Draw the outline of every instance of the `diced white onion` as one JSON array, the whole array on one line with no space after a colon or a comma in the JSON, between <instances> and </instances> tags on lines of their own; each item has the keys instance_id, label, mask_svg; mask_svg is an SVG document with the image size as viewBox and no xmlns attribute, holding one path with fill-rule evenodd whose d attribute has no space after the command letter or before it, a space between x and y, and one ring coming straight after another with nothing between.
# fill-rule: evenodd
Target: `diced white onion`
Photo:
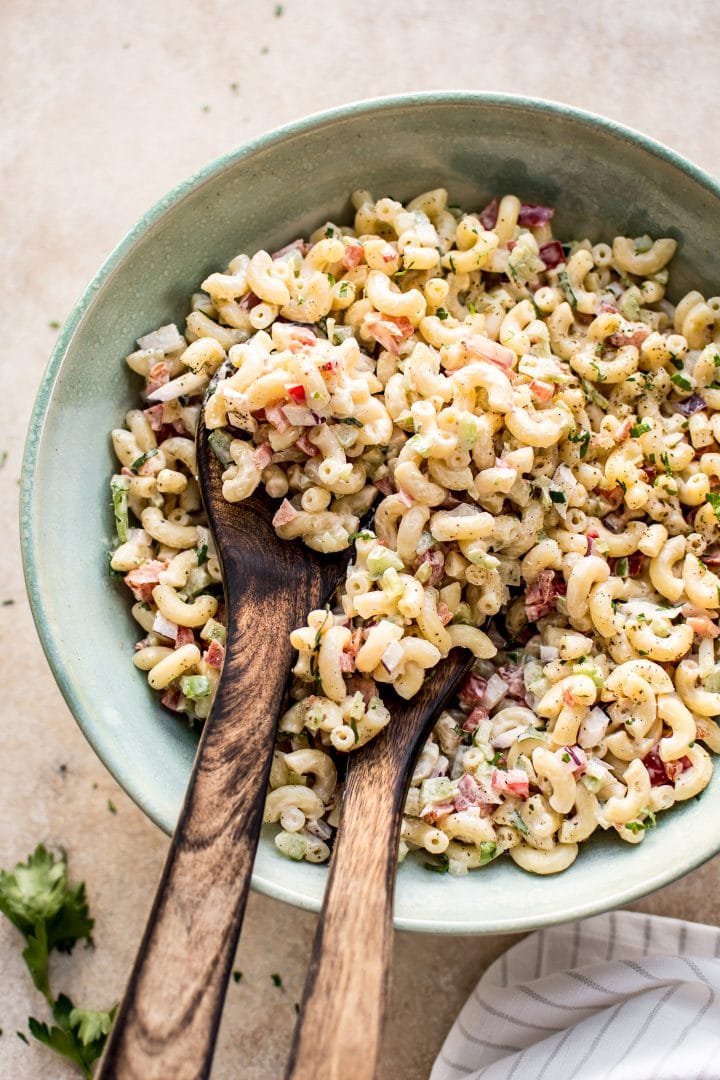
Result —
<instances>
[{"instance_id":1,"label":"diced white onion","mask_svg":"<svg viewBox=\"0 0 720 1080\"><path fill-rule=\"evenodd\" d=\"M152 540L148 533L142 528L128 529L128 541L143 546L151 546Z\"/></svg>"},{"instance_id":2,"label":"diced white onion","mask_svg":"<svg viewBox=\"0 0 720 1080\"><path fill-rule=\"evenodd\" d=\"M604 737L609 723L609 718L603 710L596 706L591 710L589 714L582 722L579 728L577 741L579 746L585 749L598 746Z\"/></svg>"},{"instance_id":3,"label":"diced white onion","mask_svg":"<svg viewBox=\"0 0 720 1080\"><path fill-rule=\"evenodd\" d=\"M392 673L402 661L404 656L404 651L398 641L391 641L383 653L381 658L381 662L383 666L388 673Z\"/></svg>"},{"instance_id":4,"label":"diced white onion","mask_svg":"<svg viewBox=\"0 0 720 1080\"><path fill-rule=\"evenodd\" d=\"M507 683L496 673L489 679L483 695L483 704L489 711L493 708L506 696L508 689Z\"/></svg>"},{"instance_id":5,"label":"diced white onion","mask_svg":"<svg viewBox=\"0 0 720 1080\"><path fill-rule=\"evenodd\" d=\"M152 627L153 632L172 640L176 640L178 635L178 626L163 616L159 610L155 615Z\"/></svg>"},{"instance_id":6,"label":"diced white onion","mask_svg":"<svg viewBox=\"0 0 720 1080\"><path fill-rule=\"evenodd\" d=\"M318 422L316 415L307 407L299 405L283 405L282 411L289 423L293 426L301 427L316 426Z\"/></svg>"},{"instance_id":7,"label":"diced white onion","mask_svg":"<svg viewBox=\"0 0 720 1080\"><path fill-rule=\"evenodd\" d=\"M185 395L190 395L205 387L208 383L208 376L189 372L153 390L147 397L148 402L167 402Z\"/></svg>"},{"instance_id":8,"label":"diced white onion","mask_svg":"<svg viewBox=\"0 0 720 1080\"><path fill-rule=\"evenodd\" d=\"M559 658L559 650L557 647L546 645L540 645L540 660L544 663L551 662Z\"/></svg>"},{"instance_id":9,"label":"diced white onion","mask_svg":"<svg viewBox=\"0 0 720 1080\"><path fill-rule=\"evenodd\" d=\"M520 736L524 734L527 729L523 726L516 726L492 738L492 744L493 748L501 749L508 748L514 744Z\"/></svg>"},{"instance_id":10,"label":"diced white onion","mask_svg":"<svg viewBox=\"0 0 720 1080\"><path fill-rule=\"evenodd\" d=\"M167 354L186 347L186 343L175 324L168 324L137 339L138 346L142 349L157 350Z\"/></svg>"}]
</instances>

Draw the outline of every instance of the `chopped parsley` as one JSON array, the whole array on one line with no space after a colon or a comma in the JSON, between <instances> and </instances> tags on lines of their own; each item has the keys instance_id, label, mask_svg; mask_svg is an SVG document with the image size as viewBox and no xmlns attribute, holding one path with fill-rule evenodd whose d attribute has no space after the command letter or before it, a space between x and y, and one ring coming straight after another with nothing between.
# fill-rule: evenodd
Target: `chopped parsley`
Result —
<instances>
[{"instance_id":1,"label":"chopped parsley","mask_svg":"<svg viewBox=\"0 0 720 1080\"><path fill-rule=\"evenodd\" d=\"M158 454L158 448L151 448L145 452L131 464L130 468L134 473L138 473L141 467L149 460Z\"/></svg>"},{"instance_id":2,"label":"chopped parsley","mask_svg":"<svg viewBox=\"0 0 720 1080\"><path fill-rule=\"evenodd\" d=\"M239 88L239 83L235 81L234 81L229 84L229 89L233 92L237 92Z\"/></svg>"},{"instance_id":3,"label":"chopped parsley","mask_svg":"<svg viewBox=\"0 0 720 1080\"><path fill-rule=\"evenodd\" d=\"M622 578L628 577L629 573L629 562L626 556L617 559L615 566L615 575Z\"/></svg>"},{"instance_id":4,"label":"chopped parsley","mask_svg":"<svg viewBox=\"0 0 720 1080\"><path fill-rule=\"evenodd\" d=\"M0 605L0 606L5 607L11 606L15 604L15 600L11 598L10 598L3 600Z\"/></svg>"},{"instance_id":5,"label":"chopped parsley","mask_svg":"<svg viewBox=\"0 0 720 1080\"><path fill-rule=\"evenodd\" d=\"M667 476L672 477L673 473L670 463L668 453L665 451L660 454L660 458L664 468Z\"/></svg>"},{"instance_id":6,"label":"chopped parsley","mask_svg":"<svg viewBox=\"0 0 720 1080\"><path fill-rule=\"evenodd\" d=\"M645 433L651 431L651 424L644 422L634 425L630 429L630 434L631 438L638 438Z\"/></svg>"},{"instance_id":7,"label":"chopped parsley","mask_svg":"<svg viewBox=\"0 0 720 1080\"><path fill-rule=\"evenodd\" d=\"M472 302L468 302L467 306L468 310L471 315L475 315L477 312L476 305Z\"/></svg>"},{"instance_id":8,"label":"chopped parsley","mask_svg":"<svg viewBox=\"0 0 720 1080\"><path fill-rule=\"evenodd\" d=\"M109 551L106 553L108 562L108 573L110 578L114 580L123 580L125 576L124 572L113 569L112 564L113 553Z\"/></svg>"},{"instance_id":9,"label":"chopped parsley","mask_svg":"<svg viewBox=\"0 0 720 1080\"><path fill-rule=\"evenodd\" d=\"M353 732L355 744L359 743L359 736L356 719L351 718L350 722L350 726Z\"/></svg>"},{"instance_id":10,"label":"chopped parsley","mask_svg":"<svg viewBox=\"0 0 720 1080\"><path fill-rule=\"evenodd\" d=\"M281 976L277 973L271 974L271 979L274 985L279 988L283 988L283 984Z\"/></svg>"},{"instance_id":11,"label":"chopped parsley","mask_svg":"<svg viewBox=\"0 0 720 1080\"><path fill-rule=\"evenodd\" d=\"M232 974L233 979L236 984L240 982L243 976L242 971L238 970L234 970Z\"/></svg>"},{"instance_id":12,"label":"chopped parsley","mask_svg":"<svg viewBox=\"0 0 720 1080\"><path fill-rule=\"evenodd\" d=\"M281 17L284 12L284 8L282 4L277 4L274 9L274 17Z\"/></svg>"},{"instance_id":13,"label":"chopped parsley","mask_svg":"<svg viewBox=\"0 0 720 1080\"><path fill-rule=\"evenodd\" d=\"M203 565L207 561L208 557L208 545L204 542L197 550L197 558L198 566Z\"/></svg>"},{"instance_id":14,"label":"chopped parsley","mask_svg":"<svg viewBox=\"0 0 720 1080\"><path fill-rule=\"evenodd\" d=\"M439 307L436 312L437 317L442 321L446 321L449 316L448 312L444 307Z\"/></svg>"},{"instance_id":15,"label":"chopped parsley","mask_svg":"<svg viewBox=\"0 0 720 1080\"><path fill-rule=\"evenodd\" d=\"M456 271L456 267L454 259L452 255L450 255L449 258L449 264L450 268L454 274Z\"/></svg>"},{"instance_id":16,"label":"chopped parsley","mask_svg":"<svg viewBox=\"0 0 720 1080\"><path fill-rule=\"evenodd\" d=\"M107 806L108 811L113 815L117 814L117 808L112 800L108 799Z\"/></svg>"},{"instance_id":17,"label":"chopped parsley","mask_svg":"<svg viewBox=\"0 0 720 1080\"><path fill-rule=\"evenodd\" d=\"M670 381L683 390L690 391L694 388L691 382L684 374L677 372L670 376Z\"/></svg>"},{"instance_id":18,"label":"chopped parsley","mask_svg":"<svg viewBox=\"0 0 720 1080\"><path fill-rule=\"evenodd\" d=\"M577 297L571 285L566 271L563 270L559 273L558 278L559 285L572 308L577 308Z\"/></svg>"},{"instance_id":19,"label":"chopped parsley","mask_svg":"<svg viewBox=\"0 0 720 1080\"><path fill-rule=\"evenodd\" d=\"M608 399L598 391L594 385L586 379L581 380L583 389L587 397L596 405L603 409L607 409L609 405Z\"/></svg>"},{"instance_id":20,"label":"chopped parsley","mask_svg":"<svg viewBox=\"0 0 720 1080\"><path fill-rule=\"evenodd\" d=\"M644 819L631 821L627 823L624 827L632 833L636 833L654 828L656 824L656 815L650 809L644 809L640 812L645 815Z\"/></svg>"},{"instance_id":21,"label":"chopped parsley","mask_svg":"<svg viewBox=\"0 0 720 1080\"><path fill-rule=\"evenodd\" d=\"M364 426L363 422L353 417L347 417L345 418L338 418L337 422L353 426L359 428L363 428Z\"/></svg>"},{"instance_id":22,"label":"chopped parsley","mask_svg":"<svg viewBox=\"0 0 720 1080\"><path fill-rule=\"evenodd\" d=\"M510 822L514 828L515 828L523 835L529 835L529 831L528 827L520 815L517 810L513 810L510 815Z\"/></svg>"},{"instance_id":23,"label":"chopped parsley","mask_svg":"<svg viewBox=\"0 0 720 1080\"><path fill-rule=\"evenodd\" d=\"M591 431L583 430L578 433L571 433L567 436L570 442L579 444L579 455L581 459L585 459L591 438Z\"/></svg>"},{"instance_id":24,"label":"chopped parsley","mask_svg":"<svg viewBox=\"0 0 720 1080\"><path fill-rule=\"evenodd\" d=\"M684 365L682 359L675 356L676 355L671 354L670 361L675 370L680 371L682 370Z\"/></svg>"},{"instance_id":25,"label":"chopped parsley","mask_svg":"<svg viewBox=\"0 0 720 1080\"><path fill-rule=\"evenodd\" d=\"M449 856L445 853L436 856L436 861L432 862L424 862L423 866L426 870L437 873L447 873L449 869Z\"/></svg>"},{"instance_id":26,"label":"chopped parsley","mask_svg":"<svg viewBox=\"0 0 720 1080\"><path fill-rule=\"evenodd\" d=\"M49 320L48 327L53 330L59 330L61 325L58 320Z\"/></svg>"},{"instance_id":27,"label":"chopped parsley","mask_svg":"<svg viewBox=\"0 0 720 1080\"><path fill-rule=\"evenodd\" d=\"M705 500L711 507L719 523L720 523L720 494L711 492L706 495Z\"/></svg>"},{"instance_id":28,"label":"chopped parsley","mask_svg":"<svg viewBox=\"0 0 720 1080\"><path fill-rule=\"evenodd\" d=\"M330 285L334 285L336 283L336 279L334 275L333 274L328 272L326 276L330 284Z\"/></svg>"},{"instance_id":29,"label":"chopped parsley","mask_svg":"<svg viewBox=\"0 0 720 1080\"><path fill-rule=\"evenodd\" d=\"M567 501L566 497L564 493L560 491L552 489L549 489L548 493L550 498L553 503L558 503L562 504Z\"/></svg>"}]
</instances>

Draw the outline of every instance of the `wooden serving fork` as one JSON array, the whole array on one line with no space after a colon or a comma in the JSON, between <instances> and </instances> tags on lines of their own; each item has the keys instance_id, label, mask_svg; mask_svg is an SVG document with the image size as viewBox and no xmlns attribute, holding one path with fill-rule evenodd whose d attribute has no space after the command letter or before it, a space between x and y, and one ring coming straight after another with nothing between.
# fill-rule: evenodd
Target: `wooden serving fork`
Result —
<instances>
[{"instance_id":1,"label":"wooden serving fork","mask_svg":"<svg viewBox=\"0 0 720 1080\"><path fill-rule=\"evenodd\" d=\"M280 539L271 523L275 507L262 491L234 506L222 496L221 467L209 443L209 435L201 418L197 435L198 471L203 499L222 565L227 605L227 638L225 659L213 707L203 729L187 791L145 932L97 1074L101 1080L197 1080L209 1075L224 998L242 922L260 829L278 717L292 656L289 633L304 623L308 612L331 598L349 561L352 548L331 557Z\"/></svg>"},{"instance_id":2,"label":"wooden serving fork","mask_svg":"<svg viewBox=\"0 0 720 1080\"><path fill-rule=\"evenodd\" d=\"M428 675L418 694L409 702L387 693L385 702L393 715L388 728L364 747L350 753L336 842L286 1077L290 1080L370 1080L377 1076L389 986L394 886L403 807L414 761L440 709L444 707L473 663L474 657L465 649L454 649Z\"/></svg>"}]
</instances>

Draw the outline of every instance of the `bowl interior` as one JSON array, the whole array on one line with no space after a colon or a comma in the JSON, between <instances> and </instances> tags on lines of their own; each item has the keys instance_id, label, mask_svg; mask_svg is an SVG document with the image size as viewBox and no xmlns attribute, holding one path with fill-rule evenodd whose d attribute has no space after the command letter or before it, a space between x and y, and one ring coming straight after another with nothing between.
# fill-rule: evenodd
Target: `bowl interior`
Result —
<instances>
[{"instance_id":1,"label":"bowl interior","mask_svg":"<svg viewBox=\"0 0 720 1080\"><path fill-rule=\"evenodd\" d=\"M450 203L478 209L493 195L511 191L527 201L554 204L557 237L607 239L618 233L671 235L680 241L672 275L675 295L694 287L716 293L720 267L720 192L710 179L661 148L605 121L545 103L467 93L410 97L348 107L274 133L212 165L172 193L140 222L109 259L69 318L41 387L28 438L23 483L22 533L27 580L38 629L59 684L85 734L110 771L152 819L171 832L181 804L196 745L196 736L162 708L130 661L137 631L124 596L108 575L106 557L113 534L108 482L114 463L107 433L137 401L137 380L122 361L139 335L173 319L182 325L190 295L209 271L223 267L237 252L276 248L328 220L350 221L349 192L358 187L404 199L439 185L450 189ZM409 861L400 868L395 921L403 928L450 932L518 931L596 912L637 897L692 869L720 849L714 813L720 806L720 782L716 773L704 796L661 816L659 827L634 848L606 836L584 845L573 868L556 878L531 877L506 860L461 880L436 875ZM319 908L326 875L325 868L286 861L263 836L253 877L256 888L300 906Z\"/></svg>"}]
</instances>

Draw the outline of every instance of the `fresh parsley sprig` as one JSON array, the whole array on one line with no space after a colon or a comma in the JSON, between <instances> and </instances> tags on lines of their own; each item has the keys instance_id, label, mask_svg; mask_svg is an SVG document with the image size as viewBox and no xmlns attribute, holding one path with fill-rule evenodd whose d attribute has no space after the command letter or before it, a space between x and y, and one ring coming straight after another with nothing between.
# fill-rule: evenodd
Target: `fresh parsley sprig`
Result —
<instances>
[{"instance_id":1,"label":"fresh parsley sprig","mask_svg":"<svg viewBox=\"0 0 720 1080\"><path fill-rule=\"evenodd\" d=\"M33 1017L29 1018L29 1029L34 1038L76 1064L86 1078L92 1077L92 1065L100 1056L116 1010L96 1011L77 1008L65 994L54 997L49 983L49 957L53 950L69 953L81 939L91 946L94 921L90 916L83 882L73 887L68 883L66 854L62 852L57 858L40 843L25 863L18 863L12 873L0 869L0 910L25 938L26 944L22 955L35 986L44 996L52 1011L54 1026L49 1026Z\"/></svg>"}]
</instances>

